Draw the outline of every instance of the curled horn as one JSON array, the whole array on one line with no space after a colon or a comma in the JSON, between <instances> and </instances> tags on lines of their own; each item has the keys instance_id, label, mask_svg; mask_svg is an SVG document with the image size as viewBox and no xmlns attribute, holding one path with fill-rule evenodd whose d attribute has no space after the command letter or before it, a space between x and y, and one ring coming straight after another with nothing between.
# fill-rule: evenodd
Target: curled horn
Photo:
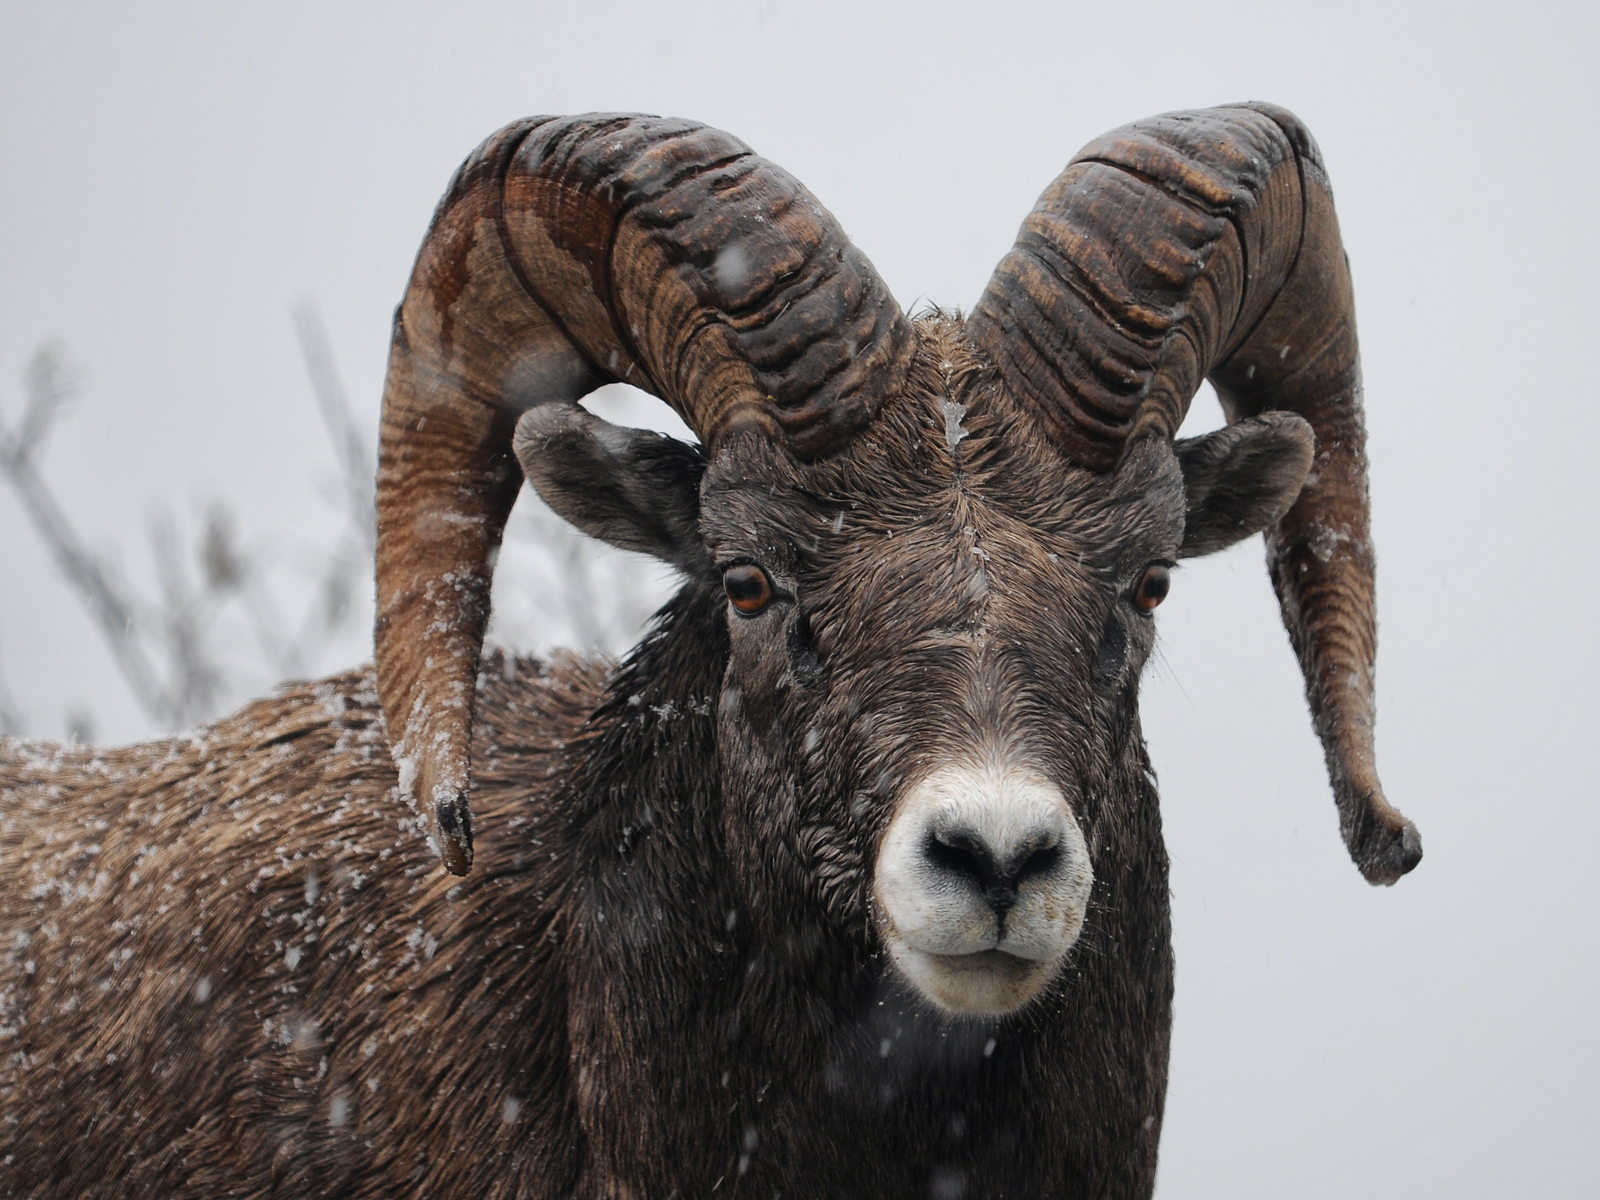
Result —
<instances>
[{"instance_id":1,"label":"curled horn","mask_svg":"<svg viewBox=\"0 0 1600 1200\"><path fill-rule=\"evenodd\" d=\"M1250 105L1171 114L1116 130L1086 147L1043 194L969 320L969 330L1015 395L1033 400L1051 437L1070 458L1097 471L1112 468L1131 439L1148 434L1173 438L1202 379L1211 378L1230 422L1273 410L1293 412L1308 421L1318 441L1312 471L1298 500L1267 534L1269 567L1292 643L1301 663L1316 730L1322 741L1347 849L1369 882L1392 883L1421 860L1417 828L1385 801L1373 755L1375 617L1364 423L1352 289L1327 178L1312 136L1290 112L1267 105Z\"/></svg>"},{"instance_id":2,"label":"curled horn","mask_svg":"<svg viewBox=\"0 0 1600 1200\"><path fill-rule=\"evenodd\" d=\"M458 170L435 214L395 321L381 426L377 491L376 654L379 690L405 793L451 873L464 874L471 864L470 751L474 694L496 551L523 478L511 450L518 415L541 403L574 402L602 383L625 380L670 403L711 451L734 429L756 425L804 460L826 454L869 420L880 401L900 390L913 346L909 324L869 263L804 186L724 133L689 122L637 116L591 116L520 121L491 136Z\"/></svg>"}]
</instances>

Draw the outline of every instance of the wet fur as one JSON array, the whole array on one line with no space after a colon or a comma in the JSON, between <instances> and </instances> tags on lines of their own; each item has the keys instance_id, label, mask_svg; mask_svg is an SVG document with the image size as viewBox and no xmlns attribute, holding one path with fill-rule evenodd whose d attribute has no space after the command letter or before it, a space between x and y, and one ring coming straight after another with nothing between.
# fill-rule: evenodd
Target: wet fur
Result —
<instances>
[{"instance_id":1,"label":"wet fur","mask_svg":"<svg viewBox=\"0 0 1600 1200\"><path fill-rule=\"evenodd\" d=\"M1136 446L1112 478L1067 468L964 345L959 320L922 321L912 387L843 454L803 471L758 437L719 456L702 481L701 529L712 561L761 560L790 596L754 620L729 615L713 570L695 569L630 660L609 672L597 662L487 659L480 677L474 757L478 860L467 879L447 877L401 804L370 672L290 688L190 737L103 752L13 742L0 745L0 1135L7 1195L644 1197L1147 1196L1152 1191L1166 1077L1172 982L1166 852L1137 714L1137 681L1154 629L1124 602L1130 582L1151 558L1175 557L1184 534L1184 488L1169 446ZM1071 800L1090 847L1095 878L1087 927L1057 980L1034 1002L1005 1020L950 1022L896 982L872 931L871 855L904 780L981 741L1034 756ZM946 401L965 407L954 448Z\"/></svg>"}]
</instances>

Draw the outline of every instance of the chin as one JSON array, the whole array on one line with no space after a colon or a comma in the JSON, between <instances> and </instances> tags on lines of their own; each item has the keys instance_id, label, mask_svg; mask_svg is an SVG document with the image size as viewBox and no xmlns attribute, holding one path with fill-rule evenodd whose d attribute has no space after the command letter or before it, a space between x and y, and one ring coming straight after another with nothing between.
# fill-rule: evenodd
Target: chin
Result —
<instances>
[{"instance_id":1,"label":"chin","mask_svg":"<svg viewBox=\"0 0 1600 1200\"><path fill-rule=\"evenodd\" d=\"M1039 961L992 949L965 954L940 954L914 949L898 938L890 940L888 949L893 966L921 997L945 1014L957 1017L1002 1017L1018 1011L1040 994L1056 975L1060 960Z\"/></svg>"}]
</instances>

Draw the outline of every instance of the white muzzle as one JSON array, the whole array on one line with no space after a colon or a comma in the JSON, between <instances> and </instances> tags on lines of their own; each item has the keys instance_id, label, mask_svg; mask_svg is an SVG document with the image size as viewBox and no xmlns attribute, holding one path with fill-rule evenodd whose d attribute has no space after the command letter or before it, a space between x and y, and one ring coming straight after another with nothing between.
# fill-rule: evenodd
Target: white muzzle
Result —
<instances>
[{"instance_id":1,"label":"white muzzle","mask_svg":"<svg viewBox=\"0 0 1600 1200\"><path fill-rule=\"evenodd\" d=\"M912 787L904 796L883 838L875 868L874 893L882 934L896 968L933 1004L952 1015L1004 1015L1028 1003L1049 983L1082 929L1093 876L1082 832L1062 792L1028 764L986 759L942 767Z\"/></svg>"}]
</instances>

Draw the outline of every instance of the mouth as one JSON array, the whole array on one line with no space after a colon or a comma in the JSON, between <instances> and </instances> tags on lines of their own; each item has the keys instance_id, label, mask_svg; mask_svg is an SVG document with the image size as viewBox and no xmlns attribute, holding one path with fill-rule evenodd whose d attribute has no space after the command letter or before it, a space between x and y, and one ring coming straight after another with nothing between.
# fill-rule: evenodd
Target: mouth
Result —
<instances>
[{"instance_id":1,"label":"mouth","mask_svg":"<svg viewBox=\"0 0 1600 1200\"><path fill-rule=\"evenodd\" d=\"M952 1015L979 1016L1002 1016L1018 1010L1039 994L1055 973L1056 961L1025 958L996 948L964 954L939 954L915 949L897 938L889 944L890 957L903 975L936 1007Z\"/></svg>"}]
</instances>

